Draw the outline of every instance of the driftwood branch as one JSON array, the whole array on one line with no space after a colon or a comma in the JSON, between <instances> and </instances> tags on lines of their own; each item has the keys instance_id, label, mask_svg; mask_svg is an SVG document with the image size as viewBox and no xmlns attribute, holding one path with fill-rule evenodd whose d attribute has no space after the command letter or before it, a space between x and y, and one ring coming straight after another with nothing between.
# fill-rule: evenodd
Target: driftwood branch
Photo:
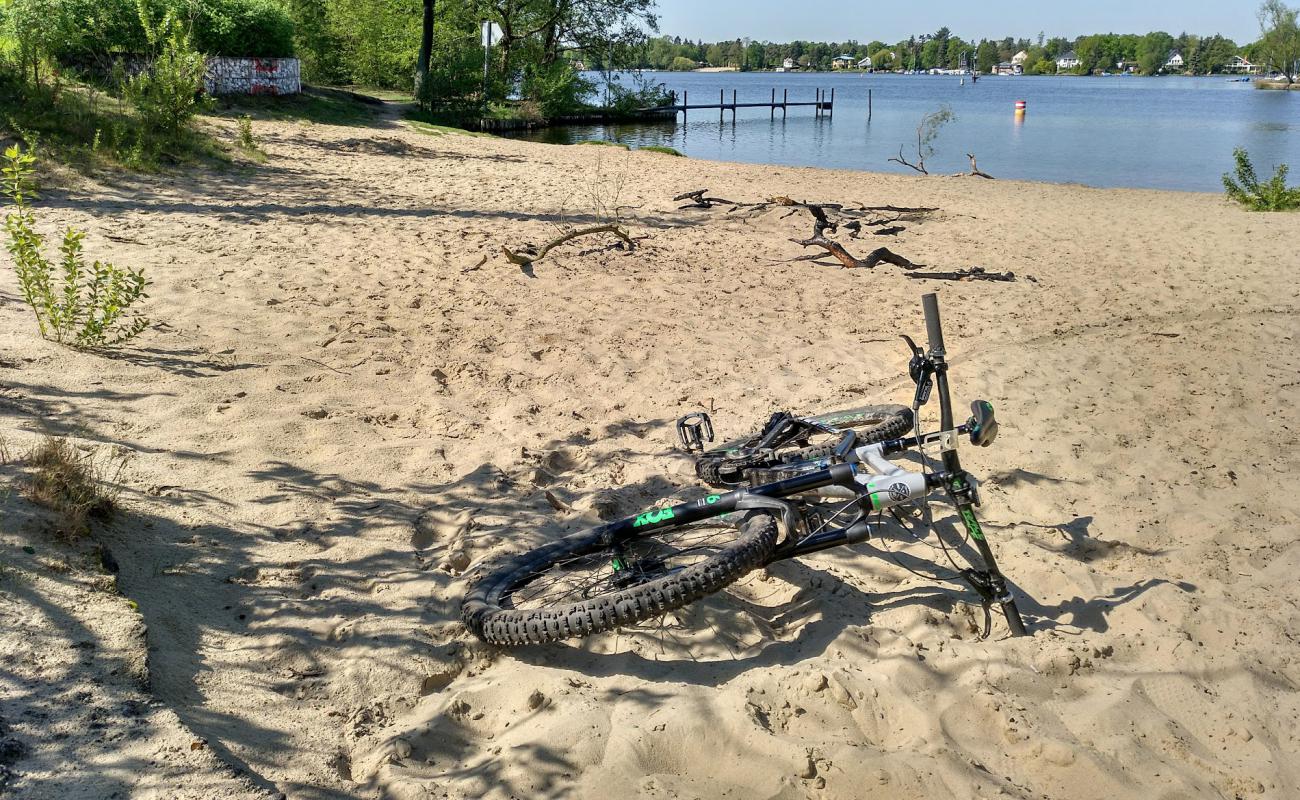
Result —
<instances>
[{"instance_id":1,"label":"driftwood branch","mask_svg":"<svg viewBox=\"0 0 1300 800\"><path fill-rule=\"evenodd\" d=\"M676 195L671 199L675 202L692 201L678 208L680 210L690 208L699 208L708 209L717 204L736 206L740 204L725 199L706 196L709 189L701 189Z\"/></svg>"},{"instance_id":2,"label":"driftwood branch","mask_svg":"<svg viewBox=\"0 0 1300 800\"><path fill-rule=\"evenodd\" d=\"M881 263L893 264L907 270L925 266L913 262L883 247L875 249L864 258L860 259L848 252L843 245L828 238L825 233L837 231L837 223L829 219L824 206L804 203L799 205L807 209L814 219L814 227L813 236L807 239L791 239L791 241L803 247L819 247L825 250L846 268L873 268Z\"/></svg>"},{"instance_id":3,"label":"driftwood branch","mask_svg":"<svg viewBox=\"0 0 1300 800\"><path fill-rule=\"evenodd\" d=\"M863 211L874 211L887 212L899 214L912 213L929 213L941 210L936 207L903 207L891 205L885 205L883 206L865 206L860 209Z\"/></svg>"},{"instance_id":4,"label":"driftwood branch","mask_svg":"<svg viewBox=\"0 0 1300 800\"><path fill-rule=\"evenodd\" d=\"M846 268L873 268L882 263L892 264L907 270L917 269L926 265L915 263L883 247L875 249L862 259L856 258L838 243L823 236L816 236L805 240L793 239L789 240L804 247L821 247L837 260Z\"/></svg>"},{"instance_id":5,"label":"driftwood branch","mask_svg":"<svg viewBox=\"0 0 1300 800\"><path fill-rule=\"evenodd\" d=\"M906 160L903 154L903 149L901 145L898 156L889 158L888 161L901 164L923 174L929 174L924 164L924 157L918 157L918 163L914 164Z\"/></svg>"},{"instance_id":6,"label":"driftwood branch","mask_svg":"<svg viewBox=\"0 0 1300 800\"><path fill-rule=\"evenodd\" d=\"M957 173L956 177L973 176L993 180L995 177L982 171L978 167L975 155L968 153L967 156L970 162L970 173Z\"/></svg>"},{"instance_id":7,"label":"driftwood branch","mask_svg":"<svg viewBox=\"0 0 1300 800\"><path fill-rule=\"evenodd\" d=\"M963 281L979 281L1012 282L1018 280L1013 272L1000 273L987 271L981 267L971 267L973 268L950 271L920 272L906 272L908 278L923 279Z\"/></svg>"},{"instance_id":8,"label":"driftwood branch","mask_svg":"<svg viewBox=\"0 0 1300 800\"><path fill-rule=\"evenodd\" d=\"M539 249L534 248L530 245L513 252L508 247L502 246L502 250L507 259L513 263L522 267L526 267L541 259L552 249L571 240L583 236L601 233L610 233L619 238L630 248L635 246L633 239L623 227L616 223L608 223L569 231L548 242Z\"/></svg>"}]
</instances>

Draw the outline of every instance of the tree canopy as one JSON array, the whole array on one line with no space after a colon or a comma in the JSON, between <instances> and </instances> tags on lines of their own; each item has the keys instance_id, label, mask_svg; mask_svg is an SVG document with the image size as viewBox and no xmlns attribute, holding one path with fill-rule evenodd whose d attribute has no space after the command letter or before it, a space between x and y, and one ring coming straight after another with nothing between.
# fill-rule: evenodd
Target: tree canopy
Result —
<instances>
[{"instance_id":1,"label":"tree canopy","mask_svg":"<svg viewBox=\"0 0 1300 800\"><path fill-rule=\"evenodd\" d=\"M1258 13L1262 36L1256 47L1257 56L1269 69L1279 72L1289 84L1295 82L1300 68L1300 25L1298 21L1300 9L1289 8L1280 0L1265 0Z\"/></svg>"}]
</instances>

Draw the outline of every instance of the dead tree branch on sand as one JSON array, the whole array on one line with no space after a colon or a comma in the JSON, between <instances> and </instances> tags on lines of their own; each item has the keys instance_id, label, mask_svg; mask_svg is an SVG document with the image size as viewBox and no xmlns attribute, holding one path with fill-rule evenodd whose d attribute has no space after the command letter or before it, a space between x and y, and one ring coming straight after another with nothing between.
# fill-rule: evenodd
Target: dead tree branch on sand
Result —
<instances>
[{"instance_id":1,"label":"dead tree branch on sand","mask_svg":"<svg viewBox=\"0 0 1300 800\"><path fill-rule=\"evenodd\" d=\"M709 189L702 189L680 194L672 198L673 202L692 201L678 208L681 210L691 208L700 208L707 209L712 208L715 204L719 204L736 206L740 204L725 199L705 196Z\"/></svg>"},{"instance_id":2,"label":"dead tree branch on sand","mask_svg":"<svg viewBox=\"0 0 1300 800\"><path fill-rule=\"evenodd\" d=\"M894 162L912 169L923 174L929 175L928 171L925 167L923 155L918 158L918 163L914 164L906 160L903 154L903 148L901 144L898 157L892 157L887 160L890 162Z\"/></svg>"},{"instance_id":3,"label":"dead tree branch on sand","mask_svg":"<svg viewBox=\"0 0 1300 800\"><path fill-rule=\"evenodd\" d=\"M800 204L810 212L814 219L814 232L811 238L802 240L794 239L789 240L803 247L820 247L825 250L846 268L872 268L881 263L889 263L906 269L915 269L925 265L919 265L883 247L874 250L862 259L856 258L841 245L826 236L827 231L833 233L838 229L838 224L829 219L823 207L811 204Z\"/></svg>"},{"instance_id":4,"label":"dead tree branch on sand","mask_svg":"<svg viewBox=\"0 0 1300 800\"><path fill-rule=\"evenodd\" d=\"M548 242L539 249L529 245L514 251L503 245L502 250L507 259L511 262L522 267L526 267L541 259L552 249L571 240L581 236L603 233L610 233L617 237L630 249L634 247L635 243L627 231L620 225L616 223L606 224L571 230L564 233Z\"/></svg>"},{"instance_id":5,"label":"dead tree branch on sand","mask_svg":"<svg viewBox=\"0 0 1300 800\"><path fill-rule=\"evenodd\" d=\"M975 155L968 153L967 156L970 162L971 168L969 173L956 173L953 177L960 177L973 176L993 180L993 176L982 171L978 168Z\"/></svg>"},{"instance_id":6,"label":"dead tree branch on sand","mask_svg":"<svg viewBox=\"0 0 1300 800\"><path fill-rule=\"evenodd\" d=\"M994 272L987 272L983 267L973 267L968 269L961 269L953 271L919 272L911 272L905 273L907 277L917 279L951 280L956 281L979 281L1012 282L1018 280L1013 272L998 273Z\"/></svg>"}]
</instances>

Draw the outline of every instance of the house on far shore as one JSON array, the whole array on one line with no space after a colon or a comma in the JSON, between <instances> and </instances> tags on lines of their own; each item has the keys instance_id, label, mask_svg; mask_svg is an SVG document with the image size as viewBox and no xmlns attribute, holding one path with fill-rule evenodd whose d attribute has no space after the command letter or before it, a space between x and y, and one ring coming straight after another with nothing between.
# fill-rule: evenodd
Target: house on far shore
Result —
<instances>
[{"instance_id":1,"label":"house on far shore","mask_svg":"<svg viewBox=\"0 0 1300 800\"><path fill-rule=\"evenodd\" d=\"M788 72L796 70L796 65L794 59L788 57L783 60L782 65L774 70L777 72Z\"/></svg>"},{"instance_id":2,"label":"house on far shore","mask_svg":"<svg viewBox=\"0 0 1300 800\"><path fill-rule=\"evenodd\" d=\"M857 62L857 69L871 70L873 65L871 57L867 57L862 59Z\"/></svg>"},{"instance_id":3,"label":"house on far shore","mask_svg":"<svg viewBox=\"0 0 1300 800\"><path fill-rule=\"evenodd\" d=\"M1011 60L1011 65L1021 67L1022 70L1029 57L1027 52L1022 50L1014 55Z\"/></svg>"},{"instance_id":4,"label":"house on far shore","mask_svg":"<svg viewBox=\"0 0 1300 800\"><path fill-rule=\"evenodd\" d=\"M1234 55L1223 67L1224 73L1258 74L1259 66L1238 55Z\"/></svg>"},{"instance_id":5,"label":"house on far shore","mask_svg":"<svg viewBox=\"0 0 1300 800\"><path fill-rule=\"evenodd\" d=\"M1138 71L1139 67L1139 63L1135 61L1121 60L1116 63L1117 68L1121 73L1128 74L1132 74Z\"/></svg>"},{"instance_id":6,"label":"house on far shore","mask_svg":"<svg viewBox=\"0 0 1300 800\"><path fill-rule=\"evenodd\" d=\"M1082 63L1074 51L1067 51L1058 57L1056 64L1058 71L1065 71L1078 68Z\"/></svg>"},{"instance_id":7,"label":"house on far shore","mask_svg":"<svg viewBox=\"0 0 1300 800\"><path fill-rule=\"evenodd\" d=\"M832 65L833 69L847 69L851 68L855 65L856 60L852 55L842 54L832 59Z\"/></svg>"},{"instance_id":8,"label":"house on far shore","mask_svg":"<svg viewBox=\"0 0 1300 800\"><path fill-rule=\"evenodd\" d=\"M994 75L1010 76L1023 74L1023 65L1010 62L1002 62L994 66L991 72Z\"/></svg>"},{"instance_id":9,"label":"house on far shore","mask_svg":"<svg viewBox=\"0 0 1300 800\"><path fill-rule=\"evenodd\" d=\"M1184 67L1184 60L1181 54L1177 51L1171 51L1164 66L1165 69L1174 70L1182 70Z\"/></svg>"}]
</instances>

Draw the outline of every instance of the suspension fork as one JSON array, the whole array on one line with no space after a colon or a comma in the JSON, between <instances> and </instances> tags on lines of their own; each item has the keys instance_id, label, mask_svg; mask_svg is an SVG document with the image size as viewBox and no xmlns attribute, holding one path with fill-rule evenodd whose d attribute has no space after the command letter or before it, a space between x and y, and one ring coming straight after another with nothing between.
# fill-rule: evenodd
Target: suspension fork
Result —
<instances>
[{"instance_id":1,"label":"suspension fork","mask_svg":"<svg viewBox=\"0 0 1300 800\"><path fill-rule=\"evenodd\" d=\"M943 451L942 460L948 477L946 489L970 537L975 543L984 566L983 570L970 569L963 572L963 577L981 597L987 615L989 607L995 602L999 604L1012 635L1021 636L1027 633L1015 599L1004 577L997 566L995 558L974 512L975 490L968 476L961 467L956 447ZM933 303L933 309L926 307L931 349L928 356L934 367L936 384L940 406L941 430L953 430L954 424L947 374L948 368L939 321L937 303L931 294L924 298L927 306Z\"/></svg>"}]
</instances>

